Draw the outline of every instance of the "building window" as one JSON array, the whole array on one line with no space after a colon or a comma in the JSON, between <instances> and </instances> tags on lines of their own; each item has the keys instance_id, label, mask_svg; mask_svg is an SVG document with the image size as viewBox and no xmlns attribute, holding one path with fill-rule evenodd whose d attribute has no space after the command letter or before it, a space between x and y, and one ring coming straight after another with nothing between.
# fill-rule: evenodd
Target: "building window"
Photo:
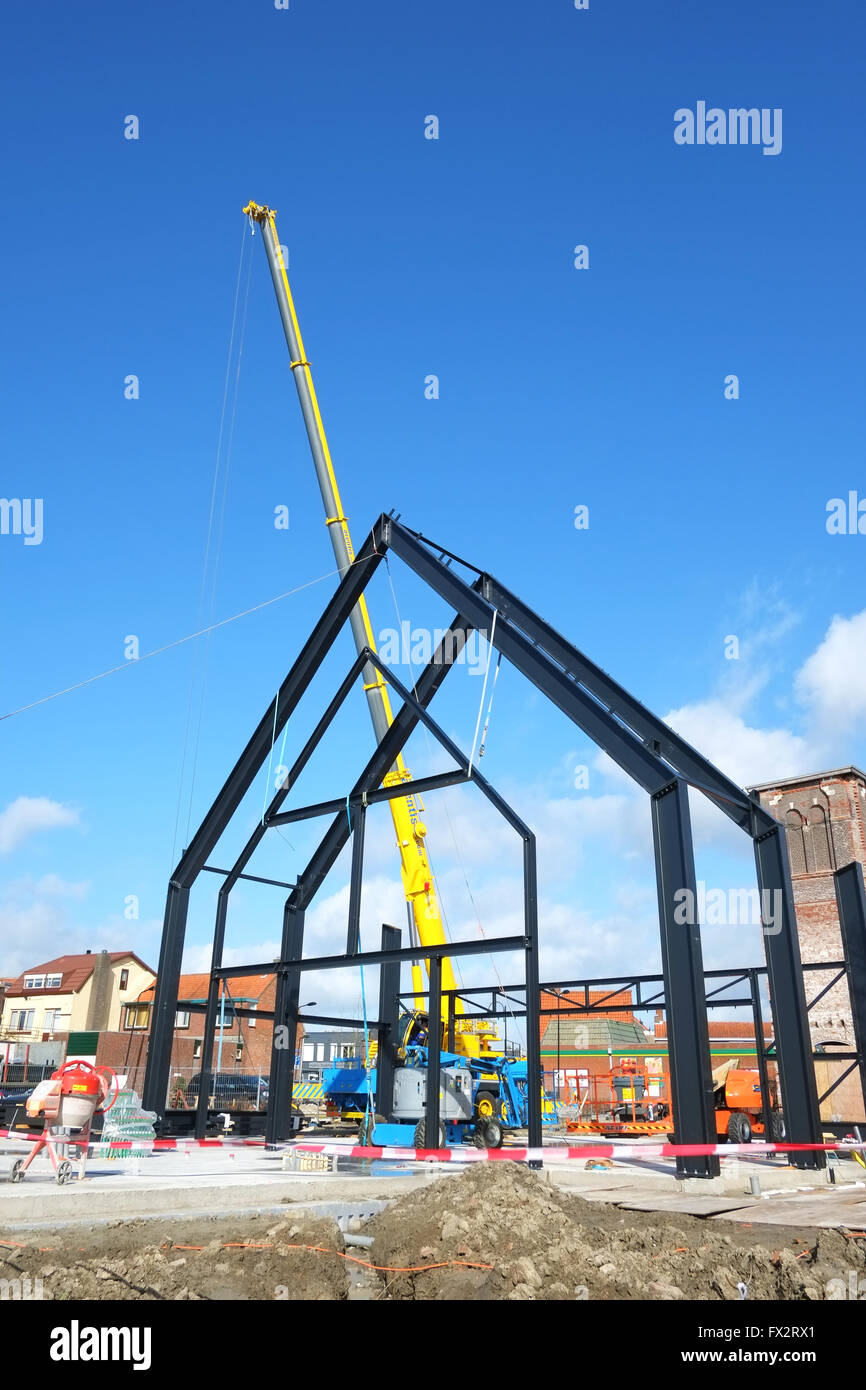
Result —
<instances>
[{"instance_id":1,"label":"building window","mask_svg":"<svg viewBox=\"0 0 866 1390\"><path fill-rule=\"evenodd\" d=\"M249 1017L246 1021L250 1028L254 1028L256 1025L256 1021L255 1017ZM248 1007L252 1010L254 1010L258 1007L256 1003L251 1002Z\"/></svg>"},{"instance_id":2,"label":"building window","mask_svg":"<svg viewBox=\"0 0 866 1390\"><path fill-rule=\"evenodd\" d=\"M125 991L128 987L129 975L129 970L125 968L120 971L120 979L119 988L121 992Z\"/></svg>"},{"instance_id":3,"label":"building window","mask_svg":"<svg viewBox=\"0 0 866 1390\"><path fill-rule=\"evenodd\" d=\"M25 976L24 983L25 990L34 989L40 989L44 987L45 981L44 975L32 975Z\"/></svg>"},{"instance_id":4,"label":"building window","mask_svg":"<svg viewBox=\"0 0 866 1390\"><path fill-rule=\"evenodd\" d=\"M35 1011L32 1009L22 1009L13 1012L11 1016L11 1031L28 1031L32 1029L34 1021Z\"/></svg>"},{"instance_id":5,"label":"building window","mask_svg":"<svg viewBox=\"0 0 866 1390\"><path fill-rule=\"evenodd\" d=\"M46 975L46 989L59 989L62 984L62 974Z\"/></svg>"},{"instance_id":6,"label":"building window","mask_svg":"<svg viewBox=\"0 0 866 1390\"><path fill-rule=\"evenodd\" d=\"M47 1009L44 1016L44 1031L51 1032L59 1030L61 1017L61 1008Z\"/></svg>"},{"instance_id":7,"label":"building window","mask_svg":"<svg viewBox=\"0 0 866 1390\"><path fill-rule=\"evenodd\" d=\"M807 872L803 819L799 812L791 807L786 814L785 822L791 870L792 874L802 874Z\"/></svg>"},{"instance_id":8,"label":"building window","mask_svg":"<svg viewBox=\"0 0 866 1390\"><path fill-rule=\"evenodd\" d=\"M175 1017L175 1029L185 1029L189 1027L190 1023L190 1010L177 1010Z\"/></svg>"},{"instance_id":9,"label":"building window","mask_svg":"<svg viewBox=\"0 0 866 1390\"><path fill-rule=\"evenodd\" d=\"M236 1061L241 1062L243 1059L243 1041L238 1041L236 1045Z\"/></svg>"},{"instance_id":10,"label":"building window","mask_svg":"<svg viewBox=\"0 0 866 1390\"><path fill-rule=\"evenodd\" d=\"M193 1054L193 1060L197 1060L201 1058L202 1042L200 1038L194 1041Z\"/></svg>"},{"instance_id":11,"label":"building window","mask_svg":"<svg viewBox=\"0 0 866 1390\"><path fill-rule=\"evenodd\" d=\"M316 1044L316 1053L315 1060L324 1062L326 1054L326 1049L325 1044Z\"/></svg>"},{"instance_id":12,"label":"building window","mask_svg":"<svg viewBox=\"0 0 866 1390\"><path fill-rule=\"evenodd\" d=\"M124 1028L130 1030L147 1029L149 1020L149 1005L132 1004L125 1007L125 1019Z\"/></svg>"},{"instance_id":13,"label":"building window","mask_svg":"<svg viewBox=\"0 0 866 1390\"><path fill-rule=\"evenodd\" d=\"M828 821L824 808L815 804L808 813L808 829L810 841L810 870L814 872L829 871L833 869L833 854Z\"/></svg>"},{"instance_id":14,"label":"building window","mask_svg":"<svg viewBox=\"0 0 866 1390\"><path fill-rule=\"evenodd\" d=\"M313 1043L304 1041L302 1045L302 1058L304 1062L315 1060L315 1049Z\"/></svg>"}]
</instances>

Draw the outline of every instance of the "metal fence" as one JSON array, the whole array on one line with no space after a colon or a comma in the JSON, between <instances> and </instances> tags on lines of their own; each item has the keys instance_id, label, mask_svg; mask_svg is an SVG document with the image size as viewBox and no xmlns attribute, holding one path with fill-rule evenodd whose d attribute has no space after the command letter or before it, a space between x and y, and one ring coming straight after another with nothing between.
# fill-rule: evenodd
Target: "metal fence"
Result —
<instances>
[{"instance_id":1,"label":"metal fence","mask_svg":"<svg viewBox=\"0 0 866 1390\"><path fill-rule=\"evenodd\" d=\"M38 1063L26 1061L11 1061L5 1059L0 1065L0 1092L8 1092L31 1087L51 1076L57 1064L53 1062Z\"/></svg>"}]
</instances>

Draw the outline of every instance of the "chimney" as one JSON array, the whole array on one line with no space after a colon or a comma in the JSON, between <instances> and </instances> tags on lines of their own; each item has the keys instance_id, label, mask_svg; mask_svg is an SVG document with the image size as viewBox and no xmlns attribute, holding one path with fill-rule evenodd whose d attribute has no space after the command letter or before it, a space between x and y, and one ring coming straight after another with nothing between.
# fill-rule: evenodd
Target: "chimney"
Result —
<instances>
[{"instance_id":1,"label":"chimney","mask_svg":"<svg viewBox=\"0 0 866 1390\"><path fill-rule=\"evenodd\" d=\"M108 1027L113 982L110 953L102 951L97 954L91 978L91 990L85 1026L85 1031L102 1031ZM85 954L93 954L88 950Z\"/></svg>"}]
</instances>

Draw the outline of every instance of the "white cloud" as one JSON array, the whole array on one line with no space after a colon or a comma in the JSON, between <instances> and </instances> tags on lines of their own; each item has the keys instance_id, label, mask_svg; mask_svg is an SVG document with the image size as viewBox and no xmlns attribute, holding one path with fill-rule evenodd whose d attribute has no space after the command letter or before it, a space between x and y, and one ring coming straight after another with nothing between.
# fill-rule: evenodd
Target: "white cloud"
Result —
<instances>
[{"instance_id":1,"label":"white cloud","mask_svg":"<svg viewBox=\"0 0 866 1390\"><path fill-rule=\"evenodd\" d=\"M848 618L835 615L822 641L800 669L794 681L797 695L823 720L837 728L848 729L866 714L866 609Z\"/></svg>"},{"instance_id":2,"label":"white cloud","mask_svg":"<svg viewBox=\"0 0 866 1390\"><path fill-rule=\"evenodd\" d=\"M132 950L155 969L163 920L155 918L130 922L117 913L96 923L75 920L76 905L87 899L91 886L89 882L66 880L51 872L38 878L24 877L8 882L0 897L0 940L4 945L2 963L3 973L10 976L61 955L81 953L87 950Z\"/></svg>"},{"instance_id":3,"label":"white cloud","mask_svg":"<svg viewBox=\"0 0 866 1390\"><path fill-rule=\"evenodd\" d=\"M784 728L763 728L748 723L738 709L739 699L717 697L673 710L664 717L667 723L730 778L741 786L792 775L807 769L818 754L809 739Z\"/></svg>"},{"instance_id":4,"label":"white cloud","mask_svg":"<svg viewBox=\"0 0 866 1390\"><path fill-rule=\"evenodd\" d=\"M0 812L0 853L10 853L29 837L38 832L58 827L76 825L80 819L78 811L45 797L19 797Z\"/></svg>"}]
</instances>

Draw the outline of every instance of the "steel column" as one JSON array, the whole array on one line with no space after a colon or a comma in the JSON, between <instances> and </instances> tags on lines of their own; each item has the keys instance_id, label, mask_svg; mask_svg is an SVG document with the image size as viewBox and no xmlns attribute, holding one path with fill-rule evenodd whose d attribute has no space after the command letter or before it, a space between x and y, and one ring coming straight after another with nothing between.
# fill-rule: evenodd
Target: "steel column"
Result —
<instances>
[{"instance_id":1,"label":"steel column","mask_svg":"<svg viewBox=\"0 0 866 1390\"><path fill-rule=\"evenodd\" d=\"M530 1147L540 1147L542 1143L542 1079L540 1023L540 998L538 944L538 910L536 844L535 836L531 834L524 837L523 848L524 895L524 915L526 935L525 960L528 1143ZM541 1167L540 1163L533 1162L530 1167ZM491 1004L496 1002L491 996Z\"/></svg>"},{"instance_id":2,"label":"steel column","mask_svg":"<svg viewBox=\"0 0 866 1390\"><path fill-rule=\"evenodd\" d=\"M284 910L280 968L277 973L274 1015L274 1041L271 1056L266 1134L266 1143L271 1144L282 1142L290 1137L294 1074L294 1062L299 1010L300 972L292 967L292 962L300 960L303 952L304 926L305 912L287 903ZM277 1046L277 1027L286 1028L286 1046Z\"/></svg>"},{"instance_id":3,"label":"steel column","mask_svg":"<svg viewBox=\"0 0 866 1390\"><path fill-rule=\"evenodd\" d=\"M439 1148L439 1127L441 1070L440 1063L442 1027L441 1002L441 956L430 957L428 965L429 984L427 1058L425 1128L425 1148Z\"/></svg>"},{"instance_id":4,"label":"steel column","mask_svg":"<svg viewBox=\"0 0 866 1390\"><path fill-rule=\"evenodd\" d=\"M757 973L753 968L748 973L756 1042L756 1051L762 1102L762 1115L765 1133L764 1138L768 1141L772 1139L770 1119L772 1109L769 1082L769 1076L763 1026L763 1014L760 993L760 984Z\"/></svg>"},{"instance_id":5,"label":"steel column","mask_svg":"<svg viewBox=\"0 0 866 1390\"><path fill-rule=\"evenodd\" d=\"M392 1117L394 1074L396 1068L399 1015L400 961L392 959L383 962L380 969L378 1017L380 1021L376 1070L376 1096L375 1111L390 1123ZM400 949L402 932L397 928L382 924L381 947L383 952Z\"/></svg>"},{"instance_id":6,"label":"steel column","mask_svg":"<svg viewBox=\"0 0 866 1390\"><path fill-rule=\"evenodd\" d=\"M172 879L168 888L151 1022L150 1040L142 1099L143 1107L162 1116L166 1108L176 1012L190 890Z\"/></svg>"},{"instance_id":7,"label":"steel column","mask_svg":"<svg viewBox=\"0 0 866 1390\"><path fill-rule=\"evenodd\" d=\"M348 956L355 956L360 951L360 921L366 812L364 804L353 807L352 818L352 850L346 952Z\"/></svg>"},{"instance_id":8,"label":"steel column","mask_svg":"<svg viewBox=\"0 0 866 1390\"><path fill-rule=\"evenodd\" d=\"M195 1138L203 1138L206 1132L210 1083L213 1070L212 1060L213 1042L221 988L225 987L221 976L214 973L221 968L230 888L228 882L221 887L218 896L212 950L211 973L209 981L203 1029L200 1074L200 1088L196 1107Z\"/></svg>"},{"instance_id":9,"label":"steel column","mask_svg":"<svg viewBox=\"0 0 866 1390\"><path fill-rule=\"evenodd\" d=\"M866 894L862 866L855 861L835 872L834 876L843 952L847 970L847 978L853 1027L855 1048L859 1055L859 1068L864 1101L866 1105Z\"/></svg>"},{"instance_id":10,"label":"steel column","mask_svg":"<svg viewBox=\"0 0 866 1390\"><path fill-rule=\"evenodd\" d=\"M672 1107L677 1141L684 1144L716 1144L712 1075L699 924L697 920L697 891L687 786L679 777L651 799L665 997ZM676 1158L677 1171L685 1176L713 1177L721 1172L717 1156Z\"/></svg>"},{"instance_id":11,"label":"steel column","mask_svg":"<svg viewBox=\"0 0 866 1390\"><path fill-rule=\"evenodd\" d=\"M817 1089L787 850L782 827L777 824L774 829L755 837L754 848L762 909L762 920L784 1119L788 1141L798 1144L821 1144L822 1136ZM823 1169L826 1165L825 1155L818 1151L800 1151L789 1154L789 1164L801 1169ZM766 921L768 901L774 906L772 927Z\"/></svg>"}]
</instances>

